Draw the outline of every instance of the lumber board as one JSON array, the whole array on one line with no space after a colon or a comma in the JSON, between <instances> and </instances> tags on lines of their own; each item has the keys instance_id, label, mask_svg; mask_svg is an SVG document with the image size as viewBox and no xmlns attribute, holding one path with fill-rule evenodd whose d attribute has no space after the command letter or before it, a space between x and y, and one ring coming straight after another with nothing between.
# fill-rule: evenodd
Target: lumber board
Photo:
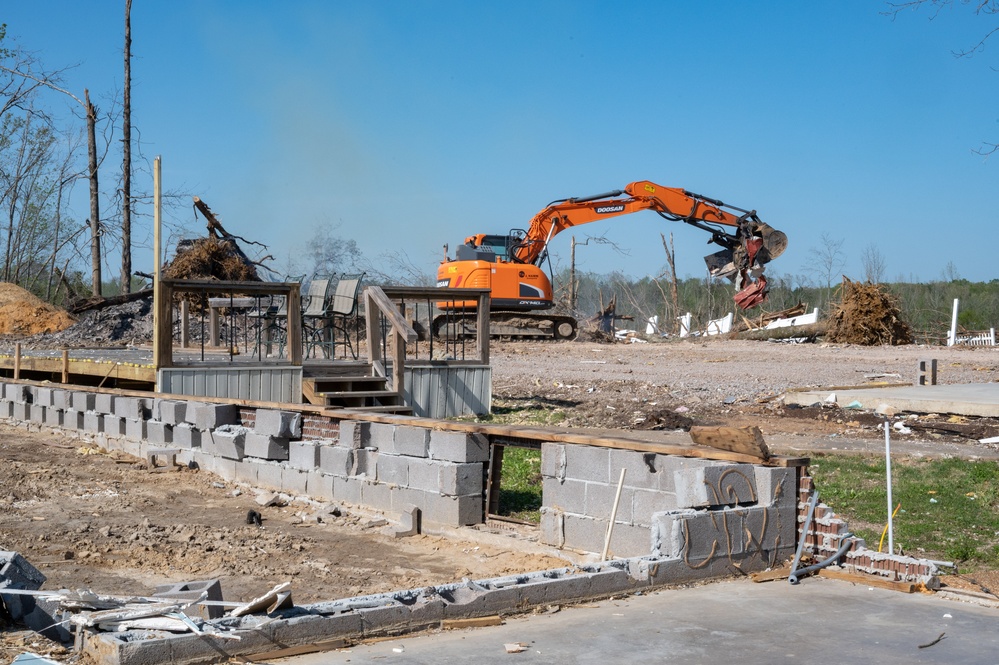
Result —
<instances>
[{"instance_id":1,"label":"lumber board","mask_svg":"<svg viewBox=\"0 0 999 665\"><path fill-rule=\"evenodd\" d=\"M757 426L736 427L716 426L692 426L689 433L691 440L695 443L726 451L747 455L765 461L771 456L760 430Z\"/></svg>"},{"instance_id":2,"label":"lumber board","mask_svg":"<svg viewBox=\"0 0 999 665\"><path fill-rule=\"evenodd\" d=\"M255 662L308 654L339 649L350 646L350 642L343 637L304 645L279 649L267 652L253 654L247 657L249 662Z\"/></svg>"},{"instance_id":3,"label":"lumber board","mask_svg":"<svg viewBox=\"0 0 999 665\"><path fill-rule=\"evenodd\" d=\"M902 592L903 593L914 593L921 585L917 583L890 580L876 576L826 568L818 571L818 576L826 578L840 580L868 586Z\"/></svg>"},{"instance_id":4,"label":"lumber board","mask_svg":"<svg viewBox=\"0 0 999 665\"><path fill-rule=\"evenodd\" d=\"M791 569L789 564L785 566L767 571L752 573L750 576L753 582L760 583L777 580L786 579L790 576Z\"/></svg>"},{"instance_id":5,"label":"lumber board","mask_svg":"<svg viewBox=\"0 0 999 665\"><path fill-rule=\"evenodd\" d=\"M478 617L459 619L443 620L440 627L444 630L450 630L468 628L498 626L503 624L502 618L498 615Z\"/></svg>"}]
</instances>

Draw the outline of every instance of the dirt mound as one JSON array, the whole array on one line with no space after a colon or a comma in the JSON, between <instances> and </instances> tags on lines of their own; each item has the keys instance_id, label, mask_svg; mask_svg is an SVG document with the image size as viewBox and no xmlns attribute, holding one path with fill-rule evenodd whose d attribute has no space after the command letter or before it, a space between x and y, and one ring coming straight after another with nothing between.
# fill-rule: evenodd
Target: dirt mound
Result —
<instances>
[{"instance_id":1,"label":"dirt mound","mask_svg":"<svg viewBox=\"0 0 999 665\"><path fill-rule=\"evenodd\" d=\"M65 311L40 299L29 292L13 284L0 282L0 334L27 335L56 332L65 329L73 324L75 320Z\"/></svg>"},{"instance_id":2,"label":"dirt mound","mask_svg":"<svg viewBox=\"0 0 999 665\"><path fill-rule=\"evenodd\" d=\"M832 316L826 339L830 341L866 345L892 345L911 344L913 340L910 326L901 319L901 311L896 297L875 284L855 282L844 277L841 289L842 300Z\"/></svg>"},{"instance_id":3,"label":"dirt mound","mask_svg":"<svg viewBox=\"0 0 999 665\"><path fill-rule=\"evenodd\" d=\"M248 263L233 239L227 238L206 237L192 240L185 240L179 244L175 258L163 271L163 276L167 279L214 279L226 281L260 281L256 269Z\"/></svg>"}]
</instances>

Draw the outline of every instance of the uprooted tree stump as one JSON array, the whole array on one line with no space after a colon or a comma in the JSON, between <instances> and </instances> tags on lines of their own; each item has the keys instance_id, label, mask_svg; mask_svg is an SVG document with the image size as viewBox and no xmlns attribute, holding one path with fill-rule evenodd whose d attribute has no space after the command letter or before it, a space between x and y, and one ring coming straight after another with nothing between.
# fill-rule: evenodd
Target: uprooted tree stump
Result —
<instances>
[{"instance_id":1,"label":"uprooted tree stump","mask_svg":"<svg viewBox=\"0 0 999 665\"><path fill-rule=\"evenodd\" d=\"M894 345L911 344L913 340L911 327L903 320L897 297L875 284L852 281L844 276L840 289L841 301L831 316L826 337L827 341L865 345Z\"/></svg>"}]
</instances>

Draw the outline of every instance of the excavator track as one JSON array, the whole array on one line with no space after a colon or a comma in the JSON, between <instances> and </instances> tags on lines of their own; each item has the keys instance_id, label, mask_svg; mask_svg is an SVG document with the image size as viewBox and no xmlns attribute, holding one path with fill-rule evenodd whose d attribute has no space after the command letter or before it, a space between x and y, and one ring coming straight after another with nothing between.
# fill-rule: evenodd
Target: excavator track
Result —
<instances>
[{"instance_id":1,"label":"excavator track","mask_svg":"<svg viewBox=\"0 0 999 665\"><path fill-rule=\"evenodd\" d=\"M575 339L578 331L578 323L573 317L538 313L492 311L490 315L490 338L504 340L538 340L559 341ZM463 339L473 339L476 335L476 314L472 312L440 315L434 318L432 329L435 338L452 340Z\"/></svg>"}]
</instances>

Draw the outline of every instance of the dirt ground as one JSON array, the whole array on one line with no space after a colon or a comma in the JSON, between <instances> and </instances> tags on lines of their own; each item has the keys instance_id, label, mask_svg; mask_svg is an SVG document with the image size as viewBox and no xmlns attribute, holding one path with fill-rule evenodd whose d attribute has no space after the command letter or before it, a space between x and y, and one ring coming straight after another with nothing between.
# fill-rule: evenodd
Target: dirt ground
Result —
<instances>
[{"instance_id":1,"label":"dirt ground","mask_svg":"<svg viewBox=\"0 0 999 665\"><path fill-rule=\"evenodd\" d=\"M250 490L194 470L150 474L137 459L104 454L75 439L0 425L0 549L18 551L47 576L46 589L87 588L106 594L147 594L159 583L220 578L226 600L248 600L281 582L292 581L295 602L301 603L566 565L549 551L495 535L466 540L434 534L396 540L372 525L372 517L313 503L261 508ZM640 344L560 343L498 343L491 348L496 417L515 422L566 427L684 429L693 424L759 425L767 437L788 436L878 438L878 416L818 407L802 409L784 408L779 395L791 388L911 381L919 358L938 358L940 383L992 382L999 373L999 348L875 347L823 344L789 345L775 343L704 339ZM986 419L957 419L938 413L901 439L958 444L972 456L983 447L976 439L999 434L999 424ZM73 659L31 633L3 631L0 624L0 663L26 650ZM246 523L250 509L263 513L263 528Z\"/></svg>"},{"instance_id":2,"label":"dirt ground","mask_svg":"<svg viewBox=\"0 0 999 665\"><path fill-rule=\"evenodd\" d=\"M789 344L709 338L634 344L564 343L507 343L492 347L494 411L501 417L515 422L574 427L634 429L687 429L691 425L758 425L766 437L836 437L870 438L883 437L878 428L883 419L868 411L843 410L835 406L797 408L784 406L781 395L791 389L861 385L873 382L912 383L919 359L938 359L938 384L987 383L999 380L999 348L978 347L868 346L833 344ZM999 435L999 420L955 417L948 414L927 414L905 421L912 434L895 434L892 440L966 443L970 456L995 447L977 440Z\"/></svg>"}]
</instances>

